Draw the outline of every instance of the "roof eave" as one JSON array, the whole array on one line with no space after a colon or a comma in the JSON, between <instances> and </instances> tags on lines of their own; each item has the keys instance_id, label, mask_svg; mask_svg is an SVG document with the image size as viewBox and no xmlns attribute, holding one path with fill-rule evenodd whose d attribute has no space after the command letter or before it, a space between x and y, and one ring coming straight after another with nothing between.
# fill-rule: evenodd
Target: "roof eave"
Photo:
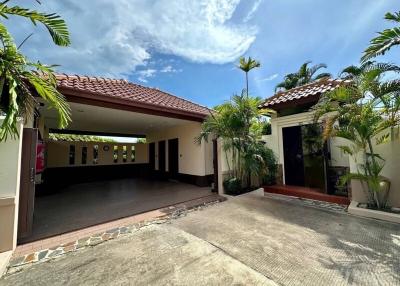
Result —
<instances>
[{"instance_id":1,"label":"roof eave","mask_svg":"<svg viewBox=\"0 0 400 286\"><path fill-rule=\"evenodd\" d=\"M180 119L192 121L203 122L207 116L206 114L186 111L169 107L166 107L154 104L144 103L107 96L89 91L77 90L77 89L60 86L57 89L66 97L68 101L72 102L92 105L102 107L117 109L141 113Z\"/></svg>"}]
</instances>

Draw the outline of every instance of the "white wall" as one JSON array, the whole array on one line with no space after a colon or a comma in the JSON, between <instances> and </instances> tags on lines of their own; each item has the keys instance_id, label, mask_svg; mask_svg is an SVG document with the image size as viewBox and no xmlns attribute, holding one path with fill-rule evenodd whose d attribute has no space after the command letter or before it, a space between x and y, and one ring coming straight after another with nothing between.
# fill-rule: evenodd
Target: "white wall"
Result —
<instances>
[{"instance_id":1,"label":"white wall","mask_svg":"<svg viewBox=\"0 0 400 286\"><path fill-rule=\"evenodd\" d=\"M148 134L147 135L146 139L148 143L166 140L166 169L168 172L168 140L171 139L178 138L179 142L179 173L199 176L203 176L213 174L212 158L212 144L211 140L208 142L203 142L200 144L195 143L195 137L199 136L201 129L201 123L197 122L194 122L169 128ZM156 170L158 167L158 144L156 144Z\"/></svg>"},{"instance_id":2,"label":"white wall","mask_svg":"<svg viewBox=\"0 0 400 286\"><path fill-rule=\"evenodd\" d=\"M374 145L374 151L386 160L384 168L382 171L381 175L388 178L391 182L391 187L388 199L388 205L396 207L400 207L400 144L399 140L395 140L390 142L378 145ZM358 202L367 202L367 198L364 191L361 183L357 181L353 180L351 184L352 188L352 199ZM357 159L351 158L350 161L350 171L356 173L358 169L357 165L363 162L361 157L357 155Z\"/></svg>"},{"instance_id":3,"label":"white wall","mask_svg":"<svg viewBox=\"0 0 400 286\"><path fill-rule=\"evenodd\" d=\"M47 168L58 167L90 166L97 165L106 165L131 164L148 163L148 144L140 143L123 143L89 142L77 142L55 141L46 141L47 157ZM70 145L75 145L75 165L69 165L69 151ZM98 164L93 164L93 146L98 144ZM82 166L82 147L87 147L87 163ZM118 162L114 164L113 155L114 146L118 146ZM127 162L123 162L122 155L123 146L126 146L127 150ZM135 146L135 161L131 163L131 146ZM104 151L103 147L108 146L110 150Z\"/></svg>"},{"instance_id":4,"label":"white wall","mask_svg":"<svg viewBox=\"0 0 400 286\"><path fill-rule=\"evenodd\" d=\"M3 252L13 250L16 246L18 220L19 198L21 152L22 142L22 122L17 125L20 134L19 138L14 139L10 138L5 142L0 142L0 222L0 253ZM5 117L0 117L0 125L4 118Z\"/></svg>"}]
</instances>

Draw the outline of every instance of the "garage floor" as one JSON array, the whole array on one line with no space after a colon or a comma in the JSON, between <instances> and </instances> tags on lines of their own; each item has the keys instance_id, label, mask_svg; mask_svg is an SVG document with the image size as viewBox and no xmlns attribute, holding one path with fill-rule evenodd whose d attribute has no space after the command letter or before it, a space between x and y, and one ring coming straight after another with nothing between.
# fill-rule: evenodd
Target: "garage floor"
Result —
<instances>
[{"instance_id":1,"label":"garage floor","mask_svg":"<svg viewBox=\"0 0 400 286\"><path fill-rule=\"evenodd\" d=\"M134 178L136 179L126 179L87 183L69 186L55 194L36 198L35 203L33 231L33 235L28 238L21 239L20 243L25 243L53 236L105 222L132 215L207 196L211 194L210 188L203 188L183 183L168 181L162 181Z\"/></svg>"}]
</instances>

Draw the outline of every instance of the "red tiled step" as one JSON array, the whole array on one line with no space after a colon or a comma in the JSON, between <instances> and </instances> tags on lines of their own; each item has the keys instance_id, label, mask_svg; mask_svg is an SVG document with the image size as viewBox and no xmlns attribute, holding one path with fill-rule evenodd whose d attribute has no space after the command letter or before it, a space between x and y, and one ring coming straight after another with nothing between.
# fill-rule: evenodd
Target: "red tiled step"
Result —
<instances>
[{"instance_id":1,"label":"red tiled step","mask_svg":"<svg viewBox=\"0 0 400 286\"><path fill-rule=\"evenodd\" d=\"M303 198L311 199L344 205L349 205L350 201L348 197L346 197L331 195L319 192L318 190L310 188L296 186L280 185L275 185L271 186L264 186L264 192L292 196Z\"/></svg>"}]
</instances>

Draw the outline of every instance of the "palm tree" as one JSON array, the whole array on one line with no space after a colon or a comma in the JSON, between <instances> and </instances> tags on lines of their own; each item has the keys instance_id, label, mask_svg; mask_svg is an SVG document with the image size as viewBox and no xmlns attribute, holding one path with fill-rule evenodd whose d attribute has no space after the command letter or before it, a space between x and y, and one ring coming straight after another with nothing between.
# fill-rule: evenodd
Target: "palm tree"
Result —
<instances>
[{"instance_id":1,"label":"palm tree","mask_svg":"<svg viewBox=\"0 0 400 286\"><path fill-rule=\"evenodd\" d=\"M47 66L40 63L34 63L29 61L19 50L20 46L25 43L29 36L17 47L12 37L3 23L0 23L0 114L6 115L0 127L0 141L6 140L8 136L14 137L18 136L17 121L18 116L25 119L33 117L37 103L36 95L40 96L43 100L58 111L59 117L59 128L65 128L70 121L70 111L69 106L64 97L56 90L56 81L53 71L53 66ZM42 23L47 29L55 44L61 46L68 46L70 42L68 30L65 22L57 14L46 14L16 6L8 7L7 5L8 0L0 3L0 16L8 20L8 15L20 16L31 20L33 24Z\"/></svg>"},{"instance_id":2,"label":"palm tree","mask_svg":"<svg viewBox=\"0 0 400 286\"><path fill-rule=\"evenodd\" d=\"M288 90L292 88L301 86L315 81L325 77L331 77L331 73L324 73L316 74L319 70L323 68L327 68L327 65L322 63L314 65L309 68L311 61L306 61L308 62L303 63L297 72L288 74L284 77L284 81L276 85L275 91L283 91Z\"/></svg>"},{"instance_id":3,"label":"palm tree","mask_svg":"<svg viewBox=\"0 0 400 286\"><path fill-rule=\"evenodd\" d=\"M249 94L248 89L249 91L248 84L248 74L252 69L257 68L261 66L260 62L255 60L250 57L247 58L241 57L239 62L239 66L238 66L241 70L245 72L246 78L246 87L247 97Z\"/></svg>"},{"instance_id":4,"label":"palm tree","mask_svg":"<svg viewBox=\"0 0 400 286\"><path fill-rule=\"evenodd\" d=\"M400 106L400 82L397 78L384 80L387 72L398 72L399 68L395 66L386 64L371 63L358 67L352 66L345 69L345 75L352 79L347 84L322 95L318 103L314 108L316 112L315 121L324 116L324 138L335 137L345 138L351 142L351 146L345 145L340 147L346 154L355 155L361 152L365 163L359 165L358 172L348 174L341 178L343 182L355 179L366 183L367 187L366 193L370 203L379 208L385 207L387 197L381 199L378 194L380 190L380 183L386 180L380 174L384 165L384 160L375 151L373 144L374 139L379 144L387 142L393 133L393 128L400 124L399 110ZM390 127L391 133L387 132Z\"/></svg>"},{"instance_id":5,"label":"palm tree","mask_svg":"<svg viewBox=\"0 0 400 286\"><path fill-rule=\"evenodd\" d=\"M259 124L261 117L271 110L260 110L258 107L262 101L260 98L249 97L244 89L241 95L235 95L228 101L214 108L215 112L210 114L202 125L202 130L200 134L196 139L197 144L203 140L207 141L210 136L223 139L223 148L227 157L226 160L231 178L229 180L238 184L245 181L249 184L249 175L256 175L261 176L266 175L266 171L275 172L275 166L271 166L271 163L274 158L271 150L267 149L259 140L262 131L261 128L255 128L255 125ZM232 159L228 158L229 153Z\"/></svg>"},{"instance_id":6,"label":"palm tree","mask_svg":"<svg viewBox=\"0 0 400 286\"><path fill-rule=\"evenodd\" d=\"M364 54L361 59L363 63L371 59L380 55L384 55L388 51L394 46L400 45L400 12L396 12L394 13L386 13L385 18L386 20L394 22L398 26L390 29L386 29L383 31L378 33L379 35L370 41L370 45L364 52Z\"/></svg>"}]
</instances>

